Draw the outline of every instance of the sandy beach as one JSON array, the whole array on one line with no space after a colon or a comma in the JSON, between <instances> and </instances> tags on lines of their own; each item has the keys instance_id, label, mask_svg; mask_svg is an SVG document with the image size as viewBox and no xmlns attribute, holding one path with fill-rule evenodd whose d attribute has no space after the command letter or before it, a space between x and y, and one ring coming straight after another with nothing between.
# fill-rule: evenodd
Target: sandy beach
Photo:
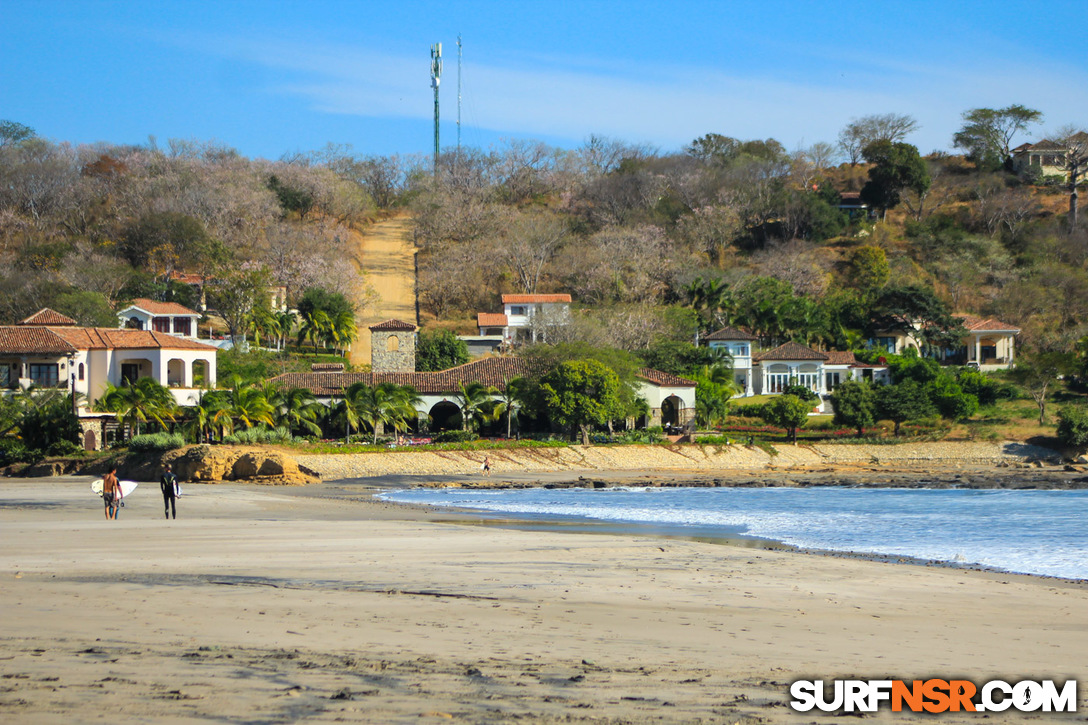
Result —
<instances>
[{"instance_id":1,"label":"sandy beach","mask_svg":"<svg viewBox=\"0 0 1088 725\"><path fill-rule=\"evenodd\" d=\"M175 521L164 521L157 486L143 483L115 522L107 522L86 478L0 480L0 722L354 722L833 723L843 717L790 711L787 685L795 679L964 677L972 680L1080 677L1080 714L989 714L990 722L1083 720L1088 632L1088 586L1033 577L898 564L663 538L521 530L475 525L456 516L373 501L364 493L332 496L336 483L294 488L187 484ZM882 710L870 722L900 722L914 717ZM944 714L939 722L978 722L979 714Z\"/></svg>"}]
</instances>

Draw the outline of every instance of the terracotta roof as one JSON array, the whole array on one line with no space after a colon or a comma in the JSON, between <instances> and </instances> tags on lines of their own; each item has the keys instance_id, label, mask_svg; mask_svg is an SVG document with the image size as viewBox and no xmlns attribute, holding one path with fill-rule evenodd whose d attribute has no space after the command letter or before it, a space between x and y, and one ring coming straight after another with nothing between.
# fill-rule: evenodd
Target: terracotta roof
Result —
<instances>
[{"instance_id":1,"label":"terracotta roof","mask_svg":"<svg viewBox=\"0 0 1088 725\"><path fill-rule=\"evenodd\" d=\"M289 373L270 379L270 383L287 388L307 388L319 397L339 397L347 387L359 381L367 385L383 383L394 383L398 385L411 385L419 394L451 394L456 392L462 383L478 382L502 391L508 382L517 377L536 377L530 359L517 357L491 357L484 358L442 371L401 373L391 372L380 373L368 372L352 373L334 372ZM695 382L670 374L646 368L639 371L639 377L657 385L684 387L695 387Z\"/></svg>"},{"instance_id":2,"label":"terracotta roof","mask_svg":"<svg viewBox=\"0 0 1088 725\"><path fill-rule=\"evenodd\" d=\"M507 316L502 313L478 313L477 318L477 326L481 328L486 327L504 327L509 325Z\"/></svg>"},{"instance_id":3,"label":"terracotta roof","mask_svg":"<svg viewBox=\"0 0 1088 725\"><path fill-rule=\"evenodd\" d=\"M161 315L174 315L193 316L200 317L200 313L174 302L164 302L156 301L145 298L138 298L133 300L131 304L119 311L118 315L130 309L135 308L152 314Z\"/></svg>"},{"instance_id":4,"label":"terracotta roof","mask_svg":"<svg viewBox=\"0 0 1088 725\"><path fill-rule=\"evenodd\" d=\"M757 337L733 327L726 327L705 336L703 339L709 341L754 341L758 339Z\"/></svg>"},{"instance_id":5,"label":"terracotta roof","mask_svg":"<svg viewBox=\"0 0 1088 725\"><path fill-rule=\"evenodd\" d=\"M754 356L754 361L777 361L784 360L788 361L801 360L829 360L829 355L818 352L808 347L795 342L788 342L774 349Z\"/></svg>"},{"instance_id":6,"label":"terracotta roof","mask_svg":"<svg viewBox=\"0 0 1088 725\"><path fill-rule=\"evenodd\" d=\"M373 325L368 328L372 331L414 331L417 329L416 325L396 319L392 319Z\"/></svg>"},{"instance_id":7,"label":"terracotta roof","mask_svg":"<svg viewBox=\"0 0 1088 725\"><path fill-rule=\"evenodd\" d=\"M208 278L198 273L185 273L176 271L170 274L172 279L182 283L192 285L203 285Z\"/></svg>"},{"instance_id":8,"label":"terracotta roof","mask_svg":"<svg viewBox=\"0 0 1088 725\"><path fill-rule=\"evenodd\" d=\"M502 304L523 304L546 303L570 303L572 300L570 294L504 294L502 297Z\"/></svg>"},{"instance_id":9,"label":"terracotta roof","mask_svg":"<svg viewBox=\"0 0 1088 725\"><path fill-rule=\"evenodd\" d=\"M23 326L74 326L78 324L76 320L59 313L49 308L44 308L16 324Z\"/></svg>"},{"instance_id":10,"label":"terracotta roof","mask_svg":"<svg viewBox=\"0 0 1088 725\"><path fill-rule=\"evenodd\" d=\"M52 354L65 355L76 352L76 348L59 336L51 328L30 326L0 326L0 354Z\"/></svg>"},{"instance_id":11,"label":"terracotta roof","mask_svg":"<svg viewBox=\"0 0 1088 725\"><path fill-rule=\"evenodd\" d=\"M340 396L344 389L357 382L362 382L368 385L389 382L399 385L411 385L419 394L446 394L456 392L460 383L479 382L487 386L504 390L506 382L516 377L530 377L530 365L527 359L514 357L496 358L485 358L442 371L401 373L393 372L371 373L291 373L275 377L269 382L288 388L307 388L320 397Z\"/></svg>"},{"instance_id":12,"label":"terracotta roof","mask_svg":"<svg viewBox=\"0 0 1088 725\"><path fill-rule=\"evenodd\" d=\"M851 351L828 351L824 353L828 358L825 364L838 365L855 365L857 361L853 352Z\"/></svg>"},{"instance_id":13,"label":"terracotta roof","mask_svg":"<svg viewBox=\"0 0 1088 725\"><path fill-rule=\"evenodd\" d=\"M963 326L969 331L975 332L992 331L1010 331L1016 333L1020 333L1020 328L1014 326L1000 321L993 318L983 318L979 316L965 314L955 316L963 320Z\"/></svg>"},{"instance_id":14,"label":"terracotta roof","mask_svg":"<svg viewBox=\"0 0 1088 725\"><path fill-rule=\"evenodd\" d=\"M214 351L218 348L197 341L168 334L145 330L102 328L47 328L76 349L153 349Z\"/></svg>"},{"instance_id":15,"label":"terracotta roof","mask_svg":"<svg viewBox=\"0 0 1088 725\"><path fill-rule=\"evenodd\" d=\"M639 377L646 381L659 386L680 387L696 387L696 382L668 373L649 368L642 368L639 372Z\"/></svg>"},{"instance_id":16,"label":"terracotta roof","mask_svg":"<svg viewBox=\"0 0 1088 725\"><path fill-rule=\"evenodd\" d=\"M343 372L345 367L344 363L313 363L311 366L311 372Z\"/></svg>"}]
</instances>

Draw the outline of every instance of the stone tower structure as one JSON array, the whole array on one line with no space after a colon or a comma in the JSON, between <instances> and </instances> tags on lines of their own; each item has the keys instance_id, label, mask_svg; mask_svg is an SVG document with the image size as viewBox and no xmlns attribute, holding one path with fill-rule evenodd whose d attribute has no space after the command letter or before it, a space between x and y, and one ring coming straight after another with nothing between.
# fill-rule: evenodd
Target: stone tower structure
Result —
<instances>
[{"instance_id":1,"label":"stone tower structure","mask_svg":"<svg viewBox=\"0 0 1088 725\"><path fill-rule=\"evenodd\" d=\"M416 325L395 319L391 319L369 327L371 334L371 372L415 372L416 354Z\"/></svg>"}]
</instances>

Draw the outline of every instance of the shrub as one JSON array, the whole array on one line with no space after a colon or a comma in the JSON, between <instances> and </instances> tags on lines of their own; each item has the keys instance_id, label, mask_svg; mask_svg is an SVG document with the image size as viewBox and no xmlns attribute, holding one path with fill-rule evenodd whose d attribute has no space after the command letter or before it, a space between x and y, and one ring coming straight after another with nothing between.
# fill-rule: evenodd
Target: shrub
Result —
<instances>
[{"instance_id":1,"label":"shrub","mask_svg":"<svg viewBox=\"0 0 1088 725\"><path fill-rule=\"evenodd\" d=\"M133 436L129 442L129 450L135 452L159 453L179 448L185 445L184 436L178 433L155 433Z\"/></svg>"},{"instance_id":2,"label":"shrub","mask_svg":"<svg viewBox=\"0 0 1088 725\"><path fill-rule=\"evenodd\" d=\"M68 440L58 440L51 444L46 450L46 456L68 456L79 455L84 452L81 446Z\"/></svg>"},{"instance_id":3,"label":"shrub","mask_svg":"<svg viewBox=\"0 0 1088 725\"><path fill-rule=\"evenodd\" d=\"M41 451L34 449L28 449L23 442L12 438L0 440L0 465L4 466L16 463L32 463L42 458Z\"/></svg>"},{"instance_id":4,"label":"shrub","mask_svg":"<svg viewBox=\"0 0 1088 725\"><path fill-rule=\"evenodd\" d=\"M1058 416L1057 436L1063 446L1080 449L1088 447L1088 408L1076 406L1059 409Z\"/></svg>"},{"instance_id":5,"label":"shrub","mask_svg":"<svg viewBox=\"0 0 1088 725\"><path fill-rule=\"evenodd\" d=\"M271 429L260 427L248 428L223 437L223 443L237 445L254 445L287 443L292 442L293 438L288 428L282 427Z\"/></svg>"},{"instance_id":6,"label":"shrub","mask_svg":"<svg viewBox=\"0 0 1088 725\"><path fill-rule=\"evenodd\" d=\"M730 413L735 416L750 418L764 418L766 410L764 404L734 405Z\"/></svg>"},{"instance_id":7,"label":"shrub","mask_svg":"<svg viewBox=\"0 0 1088 725\"><path fill-rule=\"evenodd\" d=\"M459 443L476 441L479 438L475 431L453 430L449 430L436 434L432 439L434 443Z\"/></svg>"}]
</instances>

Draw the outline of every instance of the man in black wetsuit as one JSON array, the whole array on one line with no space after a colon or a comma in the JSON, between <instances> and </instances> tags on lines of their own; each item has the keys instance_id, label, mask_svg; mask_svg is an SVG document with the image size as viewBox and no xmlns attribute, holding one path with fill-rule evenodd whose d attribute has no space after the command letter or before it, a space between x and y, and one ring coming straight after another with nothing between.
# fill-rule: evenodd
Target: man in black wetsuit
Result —
<instances>
[{"instance_id":1,"label":"man in black wetsuit","mask_svg":"<svg viewBox=\"0 0 1088 725\"><path fill-rule=\"evenodd\" d=\"M164 500L165 516L168 520L172 515L176 520L176 499L178 491L178 485L176 476L172 471L170 464L167 464L160 481L160 487Z\"/></svg>"}]
</instances>

